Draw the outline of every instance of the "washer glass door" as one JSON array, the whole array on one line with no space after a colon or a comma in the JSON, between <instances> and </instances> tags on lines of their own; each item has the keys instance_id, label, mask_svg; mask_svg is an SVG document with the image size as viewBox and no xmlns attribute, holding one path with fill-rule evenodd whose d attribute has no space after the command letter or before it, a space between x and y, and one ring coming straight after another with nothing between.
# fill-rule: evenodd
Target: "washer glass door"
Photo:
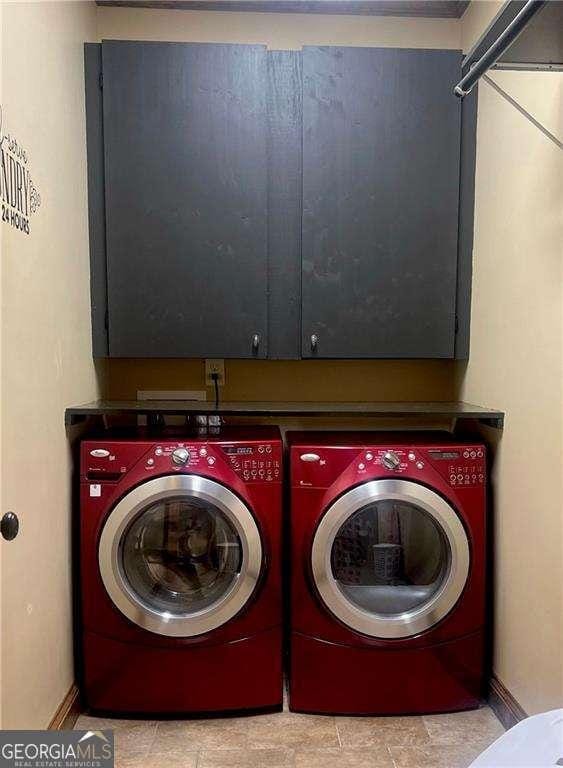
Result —
<instances>
[{"instance_id":1,"label":"washer glass door","mask_svg":"<svg viewBox=\"0 0 563 768\"><path fill-rule=\"evenodd\" d=\"M118 609L139 626L159 634L175 636L193 636L219 627L238 613L251 596L259 577L262 560L262 548L258 529L250 511L240 498L220 484L206 478L174 475L148 481L127 494L110 513L102 531L99 550L100 572L108 593Z\"/></svg>"},{"instance_id":2,"label":"washer glass door","mask_svg":"<svg viewBox=\"0 0 563 768\"><path fill-rule=\"evenodd\" d=\"M425 487L406 480L376 480L357 487L342 496L327 509L316 531L312 551L312 569L316 586L323 601L333 614L350 627L370 636L384 638L408 637L430 628L450 611L461 595L469 574L469 544L464 528L456 512L442 497Z\"/></svg>"}]
</instances>

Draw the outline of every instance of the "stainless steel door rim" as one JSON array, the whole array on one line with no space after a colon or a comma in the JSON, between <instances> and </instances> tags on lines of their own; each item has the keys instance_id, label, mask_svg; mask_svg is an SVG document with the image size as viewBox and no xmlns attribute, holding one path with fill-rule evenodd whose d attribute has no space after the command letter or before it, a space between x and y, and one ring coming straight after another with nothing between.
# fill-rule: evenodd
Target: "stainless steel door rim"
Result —
<instances>
[{"instance_id":1,"label":"stainless steel door rim","mask_svg":"<svg viewBox=\"0 0 563 768\"><path fill-rule=\"evenodd\" d=\"M450 612L463 592L469 574L470 558L468 538L464 528L454 508L435 492L417 483L405 480L387 479L367 482L350 490L337 499L325 512L317 528L312 545L311 562L314 581L321 598L329 610L346 625L362 633L376 638L393 639L409 637L431 628ZM370 504L387 500L394 500L412 504L427 513L439 527L446 538L450 557L449 570L439 589L427 602L418 607L400 614L383 615L364 610L350 601L340 589L332 571L331 556L334 540L340 528L354 513Z\"/></svg>"},{"instance_id":2,"label":"stainless steel door rim","mask_svg":"<svg viewBox=\"0 0 563 768\"><path fill-rule=\"evenodd\" d=\"M263 551L259 530L252 514L242 500L226 487L210 479L193 475L170 475L149 480L131 491L112 509L103 527L98 550L98 562L103 583L114 605L130 620L144 629L162 635L174 637L192 637L215 629L232 619L242 608L250 598L257 584L262 567ZM241 541L242 559L240 572L228 590L220 599L204 610L187 614L175 614L168 612L160 612L141 600L131 588L124 574L121 558L121 546L122 538L132 521L151 505L166 499L192 497L206 501L218 508L233 525Z\"/></svg>"}]
</instances>

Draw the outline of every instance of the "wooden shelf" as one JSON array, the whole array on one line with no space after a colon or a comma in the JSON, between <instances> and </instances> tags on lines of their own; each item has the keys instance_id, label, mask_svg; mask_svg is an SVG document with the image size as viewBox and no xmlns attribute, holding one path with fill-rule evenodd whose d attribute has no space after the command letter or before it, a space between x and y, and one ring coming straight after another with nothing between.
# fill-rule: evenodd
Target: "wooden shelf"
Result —
<instances>
[{"instance_id":1,"label":"wooden shelf","mask_svg":"<svg viewBox=\"0 0 563 768\"><path fill-rule=\"evenodd\" d=\"M67 407L65 414L65 425L71 426L93 417L157 416L199 414L204 415L217 414L223 416L260 416L277 417L346 416L387 418L394 417L427 417L475 420L482 424L499 429L503 428L504 412L463 402L223 402L216 408L213 402L201 401L107 401L101 400L81 405Z\"/></svg>"}]
</instances>

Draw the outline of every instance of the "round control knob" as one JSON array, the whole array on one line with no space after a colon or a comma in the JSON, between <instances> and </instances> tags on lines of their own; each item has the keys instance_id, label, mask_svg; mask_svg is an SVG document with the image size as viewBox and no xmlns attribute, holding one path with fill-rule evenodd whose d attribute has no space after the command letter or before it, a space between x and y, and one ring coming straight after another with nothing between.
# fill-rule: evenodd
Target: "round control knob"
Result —
<instances>
[{"instance_id":1,"label":"round control knob","mask_svg":"<svg viewBox=\"0 0 563 768\"><path fill-rule=\"evenodd\" d=\"M398 455L393 451L387 451L382 457L381 461L384 466L385 467L390 470L394 470L398 468L400 464L400 459Z\"/></svg>"},{"instance_id":2,"label":"round control knob","mask_svg":"<svg viewBox=\"0 0 563 768\"><path fill-rule=\"evenodd\" d=\"M184 448L179 448L174 450L172 454L172 460L175 464L180 465L184 465L188 462L189 458L189 451Z\"/></svg>"}]
</instances>

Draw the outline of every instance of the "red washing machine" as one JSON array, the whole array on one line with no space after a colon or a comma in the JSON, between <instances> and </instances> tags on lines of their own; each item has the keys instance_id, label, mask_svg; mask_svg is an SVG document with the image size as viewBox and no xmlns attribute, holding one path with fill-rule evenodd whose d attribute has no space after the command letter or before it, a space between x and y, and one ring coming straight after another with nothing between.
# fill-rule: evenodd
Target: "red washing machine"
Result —
<instances>
[{"instance_id":1,"label":"red washing machine","mask_svg":"<svg viewBox=\"0 0 563 768\"><path fill-rule=\"evenodd\" d=\"M81 443L81 565L83 694L93 711L116 713L193 713L280 707L282 702L281 502L282 488L282 444L277 429L257 428L224 432L216 437L97 439Z\"/></svg>"},{"instance_id":2,"label":"red washing machine","mask_svg":"<svg viewBox=\"0 0 563 768\"><path fill-rule=\"evenodd\" d=\"M293 711L339 714L403 714L453 711L477 707L481 701L484 670L486 489L485 446L475 443L463 444L439 433L401 435L365 433L288 433L291 459L291 541L292 553L290 671L290 707Z\"/></svg>"}]
</instances>

